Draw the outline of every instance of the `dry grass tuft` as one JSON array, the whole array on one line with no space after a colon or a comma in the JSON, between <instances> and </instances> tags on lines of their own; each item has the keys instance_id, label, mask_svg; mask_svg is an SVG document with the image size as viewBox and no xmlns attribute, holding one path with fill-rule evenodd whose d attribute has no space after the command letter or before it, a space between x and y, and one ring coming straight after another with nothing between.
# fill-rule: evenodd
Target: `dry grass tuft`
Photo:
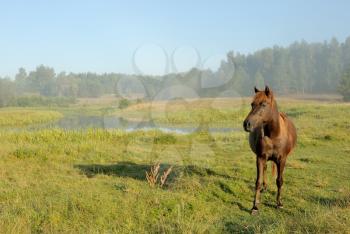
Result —
<instances>
[{"instance_id":1,"label":"dry grass tuft","mask_svg":"<svg viewBox=\"0 0 350 234\"><path fill-rule=\"evenodd\" d=\"M161 175L160 185L162 188L165 183L168 177L172 170L172 166L170 167L166 170L164 172L162 176Z\"/></svg>"},{"instance_id":2,"label":"dry grass tuft","mask_svg":"<svg viewBox=\"0 0 350 234\"><path fill-rule=\"evenodd\" d=\"M158 178L159 174L160 164L158 163L156 164L151 167L150 172L147 172L146 170L146 178L150 186L153 187L156 185Z\"/></svg>"},{"instance_id":3,"label":"dry grass tuft","mask_svg":"<svg viewBox=\"0 0 350 234\"><path fill-rule=\"evenodd\" d=\"M160 164L161 163L157 163L151 167L149 172L146 171L146 178L148 182L148 183L151 187L155 187L157 185L159 176ZM159 183L160 187L163 187L166 182L168 177L170 174L172 170L172 166L171 166L163 172L163 174L160 179Z\"/></svg>"}]
</instances>

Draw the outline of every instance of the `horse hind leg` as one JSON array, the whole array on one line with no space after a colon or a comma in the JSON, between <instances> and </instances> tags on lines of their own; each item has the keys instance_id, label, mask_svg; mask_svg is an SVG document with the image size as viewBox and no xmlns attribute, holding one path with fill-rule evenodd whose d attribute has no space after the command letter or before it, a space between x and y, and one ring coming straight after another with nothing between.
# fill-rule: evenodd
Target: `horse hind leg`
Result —
<instances>
[{"instance_id":1,"label":"horse hind leg","mask_svg":"<svg viewBox=\"0 0 350 234\"><path fill-rule=\"evenodd\" d=\"M283 181L283 174L285 166L286 159L281 159L277 164L277 175L276 184L278 189L277 194L276 200L277 202L277 208L283 208L283 205L281 201L281 197Z\"/></svg>"},{"instance_id":2,"label":"horse hind leg","mask_svg":"<svg viewBox=\"0 0 350 234\"><path fill-rule=\"evenodd\" d=\"M267 190L267 163L264 164L263 173L263 185L260 191L261 192L266 192Z\"/></svg>"},{"instance_id":3,"label":"horse hind leg","mask_svg":"<svg viewBox=\"0 0 350 234\"><path fill-rule=\"evenodd\" d=\"M262 154L266 159L270 157L273 153L273 146L272 142L270 138L266 136L265 135L262 139ZM266 162L265 162L263 170L263 186L261 190L261 192L263 192L267 190L267 166Z\"/></svg>"}]
</instances>

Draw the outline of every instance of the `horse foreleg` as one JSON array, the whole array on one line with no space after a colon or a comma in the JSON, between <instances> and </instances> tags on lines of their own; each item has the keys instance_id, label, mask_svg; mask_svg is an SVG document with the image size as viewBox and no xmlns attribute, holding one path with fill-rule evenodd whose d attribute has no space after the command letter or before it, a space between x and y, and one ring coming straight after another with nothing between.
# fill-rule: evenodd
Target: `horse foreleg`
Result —
<instances>
[{"instance_id":1,"label":"horse foreleg","mask_svg":"<svg viewBox=\"0 0 350 234\"><path fill-rule=\"evenodd\" d=\"M281 201L281 196L283 181L283 174L285 166L286 161L285 159L281 159L278 163L277 161L277 170L278 176L277 174L276 184L278 189L277 194L277 199L276 197L277 203L277 208L283 208L283 205Z\"/></svg>"},{"instance_id":2,"label":"horse foreleg","mask_svg":"<svg viewBox=\"0 0 350 234\"><path fill-rule=\"evenodd\" d=\"M260 194L261 186L263 182L264 165L266 164L266 159L262 158L264 157L257 156L256 163L257 170L257 174L255 190L255 195L253 205L253 207L250 213L254 215L258 213L258 206L260 202Z\"/></svg>"}]
</instances>

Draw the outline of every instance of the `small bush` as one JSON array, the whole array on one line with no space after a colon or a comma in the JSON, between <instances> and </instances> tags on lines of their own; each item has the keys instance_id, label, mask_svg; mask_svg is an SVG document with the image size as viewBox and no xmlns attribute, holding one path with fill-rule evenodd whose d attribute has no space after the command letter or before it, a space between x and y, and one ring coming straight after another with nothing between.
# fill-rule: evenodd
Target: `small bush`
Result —
<instances>
[{"instance_id":1,"label":"small bush","mask_svg":"<svg viewBox=\"0 0 350 234\"><path fill-rule=\"evenodd\" d=\"M156 136L154 139L154 143L157 144L172 144L176 143L176 137L170 134L164 134L162 135Z\"/></svg>"},{"instance_id":2,"label":"small bush","mask_svg":"<svg viewBox=\"0 0 350 234\"><path fill-rule=\"evenodd\" d=\"M329 135L325 135L324 138L326 140L332 140L332 137Z\"/></svg>"},{"instance_id":3,"label":"small bush","mask_svg":"<svg viewBox=\"0 0 350 234\"><path fill-rule=\"evenodd\" d=\"M122 99L121 101L120 99L119 106L118 105L119 109L123 109L127 108L130 104L130 101L126 99Z\"/></svg>"}]
</instances>

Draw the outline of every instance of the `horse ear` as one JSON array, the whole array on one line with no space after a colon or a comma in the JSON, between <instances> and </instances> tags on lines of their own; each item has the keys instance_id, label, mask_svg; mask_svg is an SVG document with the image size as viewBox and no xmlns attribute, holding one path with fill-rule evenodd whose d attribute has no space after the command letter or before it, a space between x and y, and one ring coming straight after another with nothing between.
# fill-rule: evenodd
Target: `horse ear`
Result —
<instances>
[{"instance_id":1,"label":"horse ear","mask_svg":"<svg viewBox=\"0 0 350 234\"><path fill-rule=\"evenodd\" d=\"M267 86L265 86L265 92L266 96L269 96L270 92L270 88Z\"/></svg>"},{"instance_id":2,"label":"horse ear","mask_svg":"<svg viewBox=\"0 0 350 234\"><path fill-rule=\"evenodd\" d=\"M259 91L256 87L255 85L254 89L255 93L259 92Z\"/></svg>"}]
</instances>

